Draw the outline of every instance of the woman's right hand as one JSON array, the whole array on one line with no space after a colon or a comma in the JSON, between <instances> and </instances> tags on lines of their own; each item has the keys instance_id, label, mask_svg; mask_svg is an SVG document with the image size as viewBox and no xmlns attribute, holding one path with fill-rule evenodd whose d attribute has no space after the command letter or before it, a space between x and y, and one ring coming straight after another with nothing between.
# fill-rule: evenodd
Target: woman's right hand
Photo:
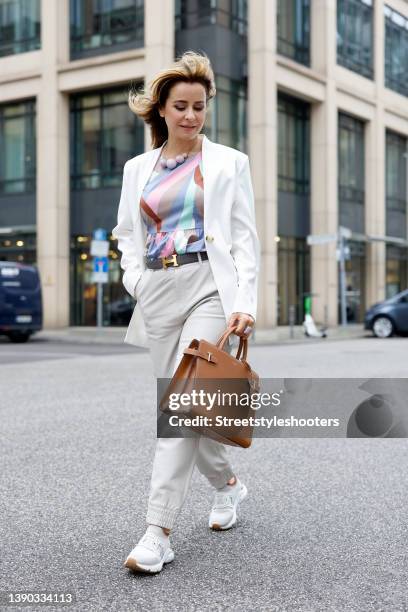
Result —
<instances>
[{"instance_id":1,"label":"woman's right hand","mask_svg":"<svg viewBox=\"0 0 408 612\"><path fill-rule=\"evenodd\" d=\"M228 323L228 328L235 328L234 333L239 336L244 338L248 338L252 331L255 322L252 316L247 313L234 312L231 316Z\"/></svg>"}]
</instances>

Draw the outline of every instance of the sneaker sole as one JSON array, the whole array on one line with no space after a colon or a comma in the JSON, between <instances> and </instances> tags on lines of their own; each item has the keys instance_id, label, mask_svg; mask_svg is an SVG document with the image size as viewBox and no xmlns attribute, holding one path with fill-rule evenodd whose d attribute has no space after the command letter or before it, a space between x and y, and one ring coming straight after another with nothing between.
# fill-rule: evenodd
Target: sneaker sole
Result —
<instances>
[{"instance_id":1,"label":"sneaker sole","mask_svg":"<svg viewBox=\"0 0 408 612\"><path fill-rule=\"evenodd\" d=\"M125 567L135 572L148 573L157 573L161 571L163 567L163 565L172 562L175 557L173 550L168 550L165 555L163 561L155 565L148 566L140 563L134 558L128 557L124 563L124 567Z\"/></svg>"},{"instance_id":2,"label":"sneaker sole","mask_svg":"<svg viewBox=\"0 0 408 612\"><path fill-rule=\"evenodd\" d=\"M237 519L237 515L236 511L239 503L245 498L248 492L247 487L243 484L241 491L237 499L236 503L234 507L234 512L233 516L231 520L227 525L223 526L217 523L214 523L209 525L212 530L217 531L226 530L231 528L235 524Z\"/></svg>"}]
</instances>

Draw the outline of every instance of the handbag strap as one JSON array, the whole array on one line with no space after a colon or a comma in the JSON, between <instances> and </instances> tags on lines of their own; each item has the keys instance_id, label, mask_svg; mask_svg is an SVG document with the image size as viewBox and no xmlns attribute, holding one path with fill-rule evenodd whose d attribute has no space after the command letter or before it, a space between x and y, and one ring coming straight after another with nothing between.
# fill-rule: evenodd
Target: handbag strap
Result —
<instances>
[{"instance_id":1,"label":"handbag strap","mask_svg":"<svg viewBox=\"0 0 408 612\"><path fill-rule=\"evenodd\" d=\"M236 355L236 359L240 359L245 362L247 357L248 343L248 339L240 336L240 341L238 349ZM223 350L225 344L229 336L233 333L236 326L226 329L220 337L216 344L219 349ZM242 357L241 355L242 352Z\"/></svg>"},{"instance_id":2,"label":"handbag strap","mask_svg":"<svg viewBox=\"0 0 408 612\"><path fill-rule=\"evenodd\" d=\"M245 362L246 362L248 347L248 343L247 338L240 337L239 347L237 352L236 359L240 359ZM241 352L242 354L242 359L241 356Z\"/></svg>"},{"instance_id":3,"label":"handbag strap","mask_svg":"<svg viewBox=\"0 0 408 612\"><path fill-rule=\"evenodd\" d=\"M183 353L185 354L189 354L194 356L199 357L209 362L215 363L216 365L217 361L217 360L212 353L208 352L207 353L203 352L196 348L192 348L188 347L189 348L184 349Z\"/></svg>"}]
</instances>

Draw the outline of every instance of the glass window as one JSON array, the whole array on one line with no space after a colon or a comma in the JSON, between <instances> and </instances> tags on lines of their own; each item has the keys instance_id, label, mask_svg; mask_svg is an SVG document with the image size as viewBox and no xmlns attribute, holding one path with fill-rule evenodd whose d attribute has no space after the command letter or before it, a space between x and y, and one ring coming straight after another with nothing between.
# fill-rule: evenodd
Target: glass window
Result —
<instances>
[{"instance_id":1,"label":"glass window","mask_svg":"<svg viewBox=\"0 0 408 612\"><path fill-rule=\"evenodd\" d=\"M309 194L310 190L310 134L309 105L290 97L279 93L278 100L278 190L282 192L291 192L295 194Z\"/></svg>"},{"instance_id":2,"label":"glass window","mask_svg":"<svg viewBox=\"0 0 408 612\"><path fill-rule=\"evenodd\" d=\"M118 51L127 48L142 47L144 43L144 0L70 0L71 30L71 54L73 58L98 54L103 49L114 50Z\"/></svg>"},{"instance_id":3,"label":"glass window","mask_svg":"<svg viewBox=\"0 0 408 612\"><path fill-rule=\"evenodd\" d=\"M373 9L371 0L337 0L337 62L341 65L367 78L373 79Z\"/></svg>"},{"instance_id":4,"label":"glass window","mask_svg":"<svg viewBox=\"0 0 408 612\"><path fill-rule=\"evenodd\" d=\"M0 261L4 261L19 262L31 265L36 265L36 234L28 230L23 231L19 229L5 235L0 236Z\"/></svg>"},{"instance_id":5,"label":"glass window","mask_svg":"<svg viewBox=\"0 0 408 612\"><path fill-rule=\"evenodd\" d=\"M247 19L248 11L247 0L231 0L231 7L230 26L233 31L245 36L247 35Z\"/></svg>"},{"instance_id":6,"label":"glass window","mask_svg":"<svg viewBox=\"0 0 408 612\"><path fill-rule=\"evenodd\" d=\"M97 286L92 277L93 271L93 258L90 254L90 247L93 235L87 234L71 236L71 245L70 278L71 286L70 290L71 300L71 325L78 325L95 326L97 319ZM124 289L121 281L122 273L120 266L121 253L117 250L117 241L112 236L108 236L109 241L108 262L108 283L102 285L102 318L104 326L127 326L134 310L135 302Z\"/></svg>"},{"instance_id":7,"label":"glass window","mask_svg":"<svg viewBox=\"0 0 408 612\"><path fill-rule=\"evenodd\" d=\"M73 189L88 189L121 185L124 163L130 158L144 151L144 122L132 113L127 104L128 89L121 89L106 92L76 95L71 97L71 177Z\"/></svg>"},{"instance_id":8,"label":"glass window","mask_svg":"<svg viewBox=\"0 0 408 612\"><path fill-rule=\"evenodd\" d=\"M407 236L407 189L408 139L403 136L387 130L386 137L386 235L405 239Z\"/></svg>"},{"instance_id":9,"label":"glass window","mask_svg":"<svg viewBox=\"0 0 408 612\"><path fill-rule=\"evenodd\" d=\"M0 193L4 194L21 193L30 193L35 192L36 159L35 142L35 100L19 103L0 106Z\"/></svg>"},{"instance_id":10,"label":"glass window","mask_svg":"<svg viewBox=\"0 0 408 612\"><path fill-rule=\"evenodd\" d=\"M299 325L303 322L305 313L304 308L304 302L305 298L310 292L310 248L307 244L304 238L287 237L281 236L278 245L278 325L288 325L290 322L290 313L293 308L294 320L294 324Z\"/></svg>"},{"instance_id":11,"label":"glass window","mask_svg":"<svg viewBox=\"0 0 408 612\"><path fill-rule=\"evenodd\" d=\"M386 299L390 298L408 288L408 249L403 247L399 247L392 245L387 245L386 250Z\"/></svg>"},{"instance_id":12,"label":"glass window","mask_svg":"<svg viewBox=\"0 0 408 612\"><path fill-rule=\"evenodd\" d=\"M408 70L408 19L387 6L384 6L385 24L385 86L398 92L408 97L408 82L407 78Z\"/></svg>"},{"instance_id":13,"label":"glass window","mask_svg":"<svg viewBox=\"0 0 408 612\"><path fill-rule=\"evenodd\" d=\"M40 10L40 0L0 0L0 56L6 56L35 50L40 48L40 31L41 27Z\"/></svg>"},{"instance_id":14,"label":"glass window","mask_svg":"<svg viewBox=\"0 0 408 612\"><path fill-rule=\"evenodd\" d=\"M364 242L359 242L351 240L346 243L349 248L350 254L349 258L345 262L346 300L346 312L347 322L358 323L362 323L364 319L365 309L366 277L366 246ZM341 321L341 307L340 284L340 268L338 271L338 320Z\"/></svg>"},{"instance_id":15,"label":"glass window","mask_svg":"<svg viewBox=\"0 0 408 612\"><path fill-rule=\"evenodd\" d=\"M218 24L239 34L240 35L247 36L247 0L175 0L175 31L197 28L209 25Z\"/></svg>"},{"instance_id":16,"label":"glass window","mask_svg":"<svg viewBox=\"0 0 408 612\"><path fill-rule=\"evenodd\" d=\"M339 113L338 138L338 187L339 209L339 224L349 228L353 231L364 234L364 197L365 193L364 152L364 122L343 113Z\"/></svg>"},{"instance_id":17,"label":"glass window","mask_svg":"<svg viewBox=\"0 0 408 612\"><path fill-rule=\"evenodd\" d=\"M277 45L279 53L305 65L310 65L310 0L278 0L277 13Z\"/></svg>"},{"instance_id":18,"label":"glass window","mask_svg":"<svg viewBox=\"0 0 408 612\"><path fill-rule=\"evenodd\" d=\"M204 131L209 138L228 146L235 148L244 152L247 150L247 85L246 81L235 81L220 75L216 75L215 79L216 83L217 93L215 97L211 100L207 111L206 122Z\"/></svg>"},{"instance_id":19,"label":"glass window","mask_svg":"<svg viewBox=\"0 0 408 612\"><path fill-rule=\"evenodd\" d=\"M309 104L279 92L278 99L278 229L279 237L270 236L271 240L278 239L278 325L288 325L292 309L296 324L301 324L304 317L304 297L310 290L310 250L305 237L310 231L310 109Z\"/></svg>"}]
</instances>

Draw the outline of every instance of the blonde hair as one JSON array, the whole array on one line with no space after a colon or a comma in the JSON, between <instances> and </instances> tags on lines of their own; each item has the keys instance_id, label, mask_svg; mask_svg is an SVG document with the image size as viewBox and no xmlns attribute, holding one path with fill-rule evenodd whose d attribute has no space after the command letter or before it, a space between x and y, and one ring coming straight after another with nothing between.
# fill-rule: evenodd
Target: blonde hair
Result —
<instances>
[{"instance_id":1,"label":"blonde hair","mask_svg":"<svg viewBox=\"0 0 408 612\"><path fill-rule=\"evenodd\" d=\"M200 54L193 51L186 51L181 57L177 58L172 66L159 72L146 88L137 89L131 88L128 97L128 104L131 111L142 119L150 126L151 138L151 144L153 148L160 147L169 136L165 119L159 115L159 107L164 107L171 87L178 82L201 83L206 91L206 103L208 107L209 100L215 96L216 92L213 72L210 61L205 53Z\"/></svg>"}]
</instances>

